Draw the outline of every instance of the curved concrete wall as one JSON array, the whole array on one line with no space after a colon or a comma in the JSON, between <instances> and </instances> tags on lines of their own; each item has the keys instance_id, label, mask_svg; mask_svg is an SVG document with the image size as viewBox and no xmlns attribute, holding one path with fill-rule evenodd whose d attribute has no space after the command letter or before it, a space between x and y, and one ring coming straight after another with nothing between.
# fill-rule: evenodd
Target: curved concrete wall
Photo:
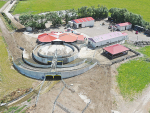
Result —
<instances>
[{"instance_id":1,"label":"curved concrete wall","mask_svg":"<svg viewBox=\"0 0 150 113\"><path fill-rule=\"evenodd\" d=\"M79 75L85 72L94 67L97 63L97 62L92 65L86 67L82 69L76 70L65 72L47 72L49 73L42 72L31 70L29 70L23 67L17 65L13 62L14 65L17 70L21 73L31 78L43 80L43 76L50 75L61 75L61 78L67 78Z\"/></svg>"},{"instance_id":2,"label":"curved concrete wall","mask_svg":"<svg viewBox=\"0 0 150 113\"><path fill-rule=\"evenodd\" d=\"M50 65L45 65L35 64L30 62L23 57L24 62L34 67L41 68L50 68L52 66ZM61 65L57 65L58 69L59 68L63 67L64 68L77 66L85 62L87 59L85 59L82 61L77 63L71 64ZM24 50L23 53L24 54ZM23 56L24 56L25 55L23 55Z\"/></svg>"},{"instance_id":3,"label":"curved concrete wall","mask_svg":"<svg viewBox=\"0 0 150 113\"><path fill-rule=\"evenodd\" d=\"M70 43L78 49L78 51L80 51L80 49L76 44L72 43Z\"/></svg>"},{"instance_id":4,"label":"curved concrete wall","mask_svg":"<svg viewBox=\"0 0 150 113\"><path fill-rule=\"evenodd\" d=\"M39 45L35 47L32 53L34 58L38 61L44 64L48 64L49 63L47 62L52 60L52 58L43 58L36 55L34 54L36 53L34 53L37 48L37 47L41 46ZM68 63L74 60L78 57L78 53L76 53L76 54L70 57L62 58L57 58L58 61L63 61L64 65L66 63ZM77 49L79 49L78 47Z\"/></svg>"}]
</instances>

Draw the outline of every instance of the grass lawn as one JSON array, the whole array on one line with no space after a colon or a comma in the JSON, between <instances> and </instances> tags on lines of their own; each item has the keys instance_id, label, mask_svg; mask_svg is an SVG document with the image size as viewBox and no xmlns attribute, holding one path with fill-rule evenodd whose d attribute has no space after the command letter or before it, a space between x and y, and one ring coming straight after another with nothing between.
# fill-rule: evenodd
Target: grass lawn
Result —
<instances>
[{"instance_id":1,"label":"grass lawn","mask_svg":"<svg viewBox=\"0 0 150 113\"><path fill-rule=\"evenodd\" d=\"M144 58L140 58L140 59L133 60L123 64L121 64L121 66L117 69L119 74L117 75L117 79L121 94L125 97L129 97L129 98L134 96L135 94L141 92L148 84L149 86L150 80L150 62L145 61ZM150 57L150 46L146 46L146 47L141 48L139 51L149 57Z\"/></svg>"},{"instance_id":2,"label":"grass lawn","mask_svg":"<svg viewBox=\"0 0 150 113\"><path fill-rule=\"evenodd\" d=\"M9 59L8 57L8 53L6 47L6 46L2 37L0 35L0 79L1 77L0 86L0 98L1 98L5 95L6 95L11 92L17 90L19 88L28 88L32 87L32 83L35 81L22 75L17 72L17 71L12 68L11 69L12 64Z\"/></svg>"},{"instance_id":3,"label":"grass lawn","mask_svg":"<svg viewBox=\"0 0 150 113\"><path fill-rule=\"evenodd\" d=\"M148 57L150 57L150 46L146 46L146 47L140 49L139 51Z\"/></svg>"},{"instance_id":4,"label":"grass lawn","mask_svg":"<svg viewBox=\"0 0 150 113\"><path fill-rule=\"evenodd\" d=\"M0 1L0 8L7 2L5 1Z\"/></svg>"},{"instance_id":5,"label":"grass lawn","mask_svg":"<svg viewBox=\"0 0 150 113\"><path fill-rule=\"evenodd\" d=\"M75 9L79 8L83 6L98 6L98 4L105 6L108 8L116 7L119 8L126 8L130 11L137 14L141 14L146 21L150 21L150 15L149 17L150 7L150 0L119 0L121 1L115 0L81 0L83 1L75 0L26 0L24 1L20 1L13 14L17 14L30 12L34 14L35 14L48 11L55 11L68 9L75 8Z\"/></svg>"},{"instance_id":6,"label":"grass lawn","mask_svg":"<svg viewBox=\"0 0 150 113\"><path fill-rule=\"evenodd\" d=\"M127 63L121 65L118 69L119 75L118 73L117 79L118 83L121 93L124 97L132 97L137 93L141 92L150 82L150 62L142 61L144 60L141 59L137 60L133 60Z\"/></svg>"}]
</instances>

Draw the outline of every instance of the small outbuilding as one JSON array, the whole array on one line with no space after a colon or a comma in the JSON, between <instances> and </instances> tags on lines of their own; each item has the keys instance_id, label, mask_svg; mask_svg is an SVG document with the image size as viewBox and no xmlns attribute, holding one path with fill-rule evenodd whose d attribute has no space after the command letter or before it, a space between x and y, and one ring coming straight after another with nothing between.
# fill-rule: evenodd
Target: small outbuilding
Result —
<instances>
[{"instance_id":1,"label":"small outbuilding","mask_svg":"<svg viewBox=\"0 0 150 113\"><path fill-rule=\"evenodd\" d=\"M128 54L129 49L119 44L117 44L103 48L103 54L107 56L109 59L113 59L124 55Z\"/></svg>"},{"instance_id":2,"label":"small outbuilding","mask_svg":"<svg viewBox=\"0 0 150 113\"><path fill-rule=\"evenodd\" d=\"M92 37L93 38L88 38L88 45L89 45L95 48L96 47L103 46L109 44L117 42L115 43L117 43L121 41L129 39L128 38L128 37L127 33L116 32L112 32L110 33L101 35Z\"/></svg>"},{"instance_id":3,"label":"small outbuilding","mask_svg":"<svg viewBox=\"0 0 150 113\"><path fill-rule=\"evenodd\" d=\"M127 30L132 28L132 24L130 22L127 22L118 24L114 25L116 26L118 30L122 31Z\"/></svg>"},{"instance_id":4,"label":"small outbuilding","mask_svg":"<svg viewBox=\"0 0 150 113\"><path fill-rule=\"evenodd\" d=\"M73 25L75 28L86 27L90 27L94 26L94 19L91 17L85 17L87 18L83 18L72 20L73 24ZM69 23L70 23L70 22L69 21Z\"/></svg>"}]
</instances>

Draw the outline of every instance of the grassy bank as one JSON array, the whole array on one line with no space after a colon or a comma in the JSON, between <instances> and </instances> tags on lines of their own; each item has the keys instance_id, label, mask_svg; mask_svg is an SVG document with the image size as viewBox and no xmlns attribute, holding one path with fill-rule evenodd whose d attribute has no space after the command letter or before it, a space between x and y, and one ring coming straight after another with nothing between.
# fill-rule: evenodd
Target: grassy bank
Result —
<instances>
[{"instance_id":1,"label":"grassy bank","mask_svg":"<svg viewBox=\"0 0 150 113\"><path fill-rule=\"evenodd\" d=\"M76 0L41 0L29 0L25 1L20 1L13 14L17 14L30 12L34 14L35 14L48 11L55 11L69 9L73 8L78 9L79 7L86 6L98 6L98 4L105 6L108 8L116 7L119 8L125 8L134 13L141 14L146 21L150 21L150 17L149 14L150 10L149 5L150 7L150 1L148 0L138 0L134 1L128 0L120 0L122 1L115 0L111 1L113 0L84 0L80 1Z\"/></svg>"},{"instance_id":2,"label":"grassy bank","mask_svg":"<svg viewBox=\"0 0 150 113\"><path fill-rule=\"evenodd\" d=\"M0 98L1 98L5 95L9 94L10 92L14 91L19 88L23 88L23 89L32 87L32 84L34 80L31 79L24 76L20 74L14 69L13 68L12 64L9 59L8 54L5 43L4 42L3 36L2 38L0 35L0 49L1 47L0 54L0 79L1 77L0 86Z\"/></svg>"},{"instance_id":3,"label":"grassy bank","mask_svg":"<svg viewBox=\"0 0 150 113\"><path fill-rule=\"evenodd\" d=\"M138 50L146 56L143 58L138 59L127 62L128 63L121 64L121 66L117 69L119 74L117 75L117 79L121 94L125 97L132 97L136 94L141 92L144 88L146 88L147 84L148 86L150 82L150 62L146 61L145 62L145 57L150 57L150 46L145 46L147 47L140 48L142 49Z\"/></svg>"},{"instance_id":4,"label":"grassy bank","mask_svg":"<svg viewBox=\"0 0 150 113\"><path fill-rule=\"evenodd\" d=\"M9 31L15 30L17 28L15 26L7 16L5 13L1 13L0 16L6 26Z\"/></svg>"},{"instance_id":5,"label":"grassy bank","mask_svg":"<svg viewBox=\"0 0 150 113\"><path fill-rule=\"evenodd\" d=\"M5 1L0 1L0 8L7 2Z\"/></svg>"}]
</instances>

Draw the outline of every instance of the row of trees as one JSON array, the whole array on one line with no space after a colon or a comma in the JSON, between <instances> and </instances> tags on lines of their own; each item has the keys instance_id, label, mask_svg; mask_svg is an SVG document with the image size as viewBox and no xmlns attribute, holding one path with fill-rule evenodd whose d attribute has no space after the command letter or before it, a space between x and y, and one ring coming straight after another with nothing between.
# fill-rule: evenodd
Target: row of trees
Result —
<instances>
[{"instance_id":1,"label":"row of trees","mask_svg":"<svg viewBox=\"0 0 150 113\"><path fill-rule=\"evenodd\" d=\"M85 6L78 9L78 18L89 17L93 17L95 19L99 19L108 17L108 11L107 7L98 5L98 7L96 8L93 6L89 7Z\"/></svg>"},{"instance_id":2,"label":"row of trees","mask_svg":"<svg viewBox=\"0 0 150 113\"><path fill-rule=\"evenodd\" d=\"M142 26L147 29L150 29L150 23L145 21L146 20L143 20L142 16L137 14L135 14L131 12L130 13L127 9L123 8L124 9L116 8L112 8L108 11L111 13L111 16L116 23L127 22L133 23L131 24L133 25L137 25Z\"/></svg>"},{"instance_id":3,"label":"row of trees","mask_svg":"<svg viewBox=\"0 0 150 113\"><path fill-rule=\"evenodd\" d=\"M123 8L124 9L116 8L112 8L109 10L108 11L107 7L98 5L98 7L90 6L92 7L83 6L85 7L78 8L78 10L72 9L67 10L63 11L51 12L45 14L47 15L41 15L35 14L37 15L27 14L23 14L19 17L20 21L20 23L26 26L26 27L28 26L33 27L39 29L44 29L45 27L45 23L48 21L52 21L52 25L55 26L59 24L62 24L62 20L65 20L66 25L68 22L69 21L74 19L88 17L92 17L97 20L97 19L101 19L106 18L108 17L108 13L111 13L111 16L116 23L127 22L129 22L133 24L134 25L139 25L144 27L148 29L150 29L150 23L143 20L142 16L140 15L129 12L127 9Z\"/></svg>"},{"instance_id":4,"label":"row of trees","mask_svg":"<svg viewBox=\"0 0 150 113\"><path fill-rule=\"evenodd\" d=\"M35 14L37 15L29 14L23 14L19 17L20 23L26 26L27 28L28 26L33 27L39 29L44 29L45 27L45 23L48 21L52 21L52 25L55 26L59 24L62 24L62 20L65 20L65 23L68 23L68 21L79 18L88 17L93 17L95 19L105 18L108 17L108 10L107 8L103 6L98 6L96 9L94 6L90 7L85 6L78 9L79 10L71 9L63 11L54 12L50 12L45 15L41 15Z\"/></svg>"}]
</instances>

